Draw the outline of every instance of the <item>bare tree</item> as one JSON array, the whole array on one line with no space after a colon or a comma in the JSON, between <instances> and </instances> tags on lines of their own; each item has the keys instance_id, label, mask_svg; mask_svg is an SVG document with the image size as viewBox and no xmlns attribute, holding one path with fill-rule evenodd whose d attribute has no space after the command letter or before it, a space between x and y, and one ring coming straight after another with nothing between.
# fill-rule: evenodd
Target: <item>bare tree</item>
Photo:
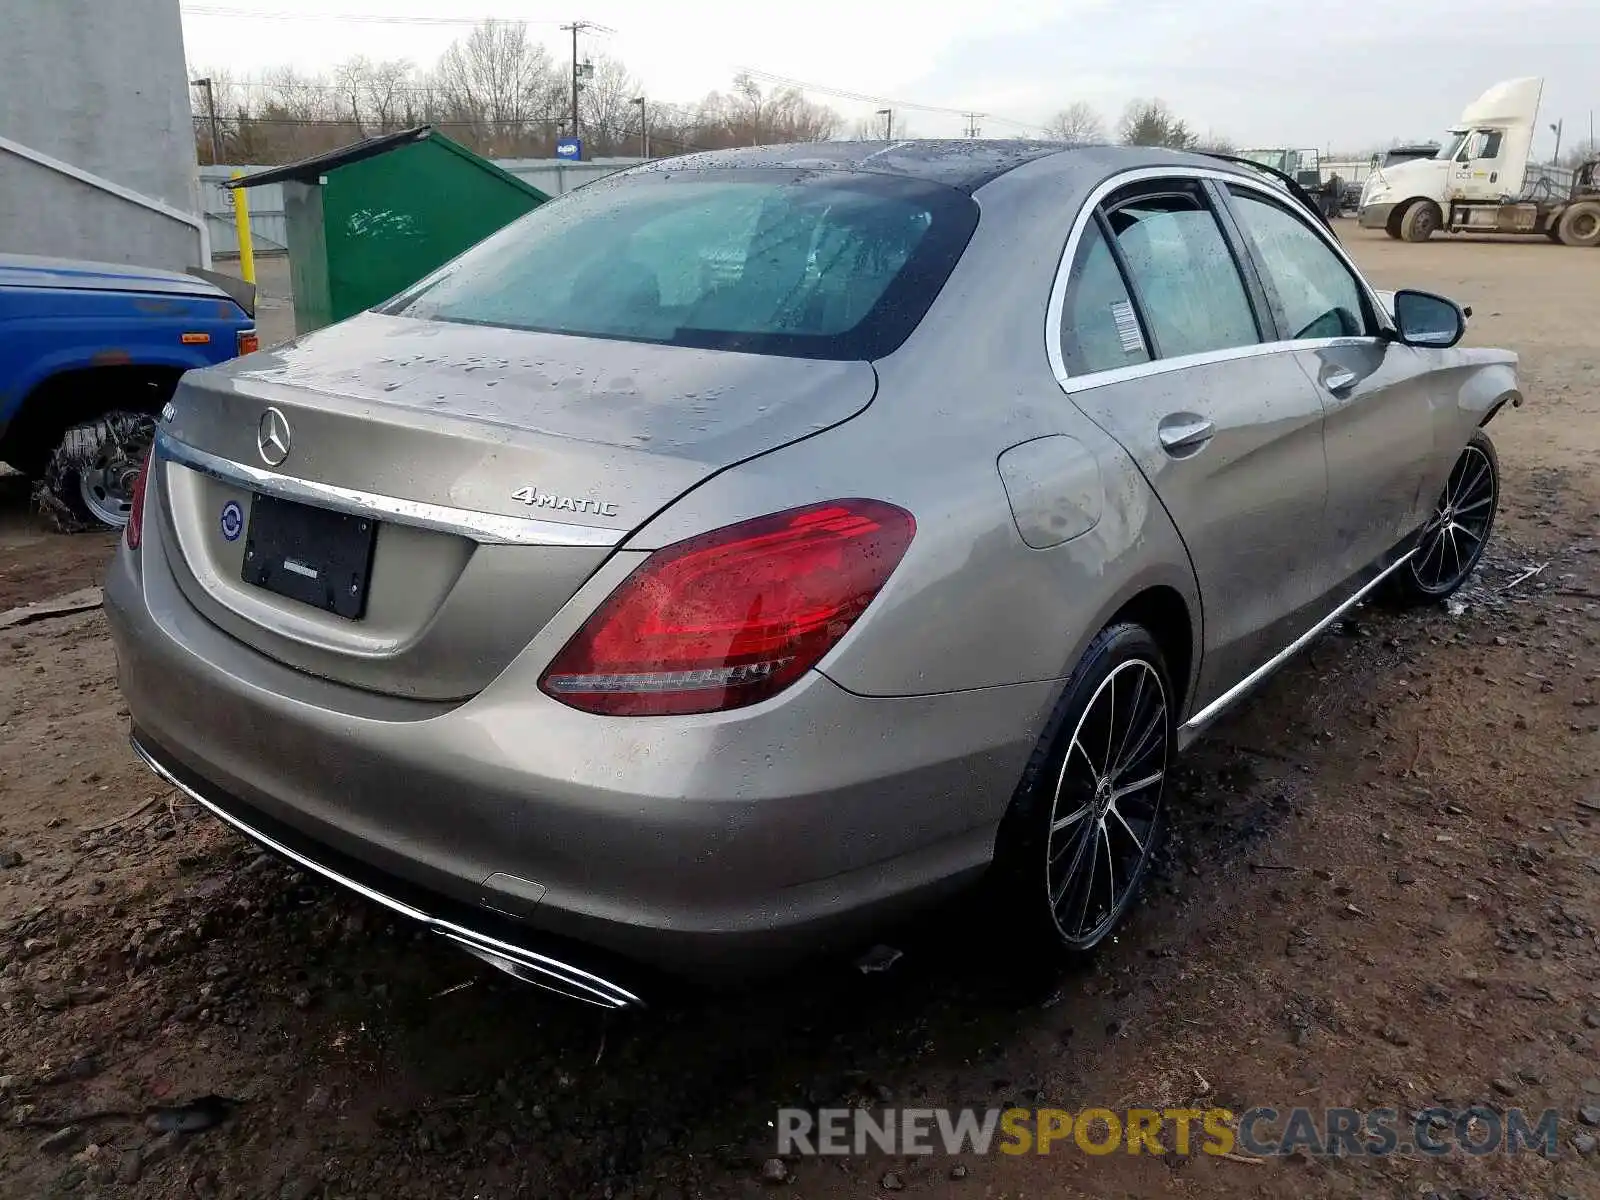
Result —
<instances>
[{"instance_id":1,"label":"bare tree","mask_svg":"<svg viewBox=\"0 0 1600 1200\"><path fill-rule=\"evenodd\" d=\"M632 100L642 92L641 84L618 59L601 55L593 64L593 70L581 83L580 110L587 148L594 153L614 153L623 148L638 143L638 111Z\"/></svg>"},{"instance_id":2,"label":"bare tree","mask_svg":"<svg viewBox=\"0 0 1600 1200\"><path fill-rule=\"evenodd\" d=\"M1575 169L1588 161L1600 158L1600 142L1584 139L1571 147L1562 157L1564 166Z\"/></svg>"},{"instance_id":3,"label":"bare tree","mask_svg":"<svg viewBox=\"0 0 1600 1200\"><path fill-rule=\"evenodd\" d=\"M1073 102L1053 115L1043 126L1049 139L1066 142L1083 143L1104 141L1106 134L1105 124L1097 110L1087 102L1082 100Z\"/></svg>"},{"instance_id":4,"label":"bare tree","mask_svg":"<svg viewBox=\"0 0 1600 1200\"><path fill-rule=\"evenodd\" d=\"M701 103L697 117L699 141L708 146L750 145L827 140L839 127L838 114L826 107L808 102L798 88L776 88L766 92L751 75L741 73L735 77L731 93L712 93Z\"/></svg>"},{"instance_id":5,"label":"bare tree","mask_svg":"<svg viewBox=\"0 0 1600 1200\"><path fill-rule=\"evenodd\" d=\"M223 157L238 163L270 164L318 154L375 134L427 123L487 156L547 156L570 117L570 77L545 47L529 38L522 23L490 20L448 46L431 72L421 73L407 60L375 61L357 55L326 76L305 76L285 66L250 80L237 80L222 71L195 70L190 77L211 77L215 92ZM796 88L766 88L746 74L737 78L730 93L714 93L693 105L652 102L648 108L651 147L661 154L750 144L824 140L836 134L841 118L831 109L811 102ZM638 147L640 85L620 60L600 58L580 93L584 129L593 154L629 153ZM195 137L202 157L209 157L209 113L201 113L196 100Z\"/></svg>"},{"instance_id":6,"label":"bare tree","mask_svg":"<svg viewBox=\"0 0 1600 1200\"><path fill-rule=\"evenodd\" d=\"M338 90L340 102L351 122L358 127L363 127L361 104L367 90L367 78L371 67L365 56L357 55L336 67L334 71L334 85Z\"/></svg>"},{"instance_id":7,"label":"bare tree","mask_svg":"<svg viewBox=\"0 0 1600 1200\"><path fill-rule=\"evenodd\" d=\"M400 59L372 63L365 79L367 109L379 132L391 132L417 124L417 113L421 106L417 103L418 83L415 67L409 60Z\"/></svg>"},{"instance_id":8,"label":"bare tree","mask_svg":"<svg viewBox=\"0 0 1600 1200\"><path fill-rule=\"evenodd\" d=\"M491 20L479 23L465 39L457 39L441 56L432 80L446 114L474 132L479 147L493 152L510 147L535 124L545 124L561 111L561 78L546 47L528 37L526 24Z\"/></svg>"},{"instance_id":9,"label":"bare tree","mask_svg":"<svg viewBox=\"0 0 1600 1200\"><path fill-rule=\"evenodd\" d=\"M884 141L889 131L888 119L883 114L875 113L872 115L858 119L851 128L850 140L863 141ZM908 140L918 136L913 132L910 122L896 109L893 116L893 133L895 141Z\"/></svg>"},{"instance_id":10,"label":"bare tree","mask_svg":"<svg viewBox=\"0 0 1600 1200\"><path fill-rule=\"evenodd\" d=\"M1231 155L1237 153L1237 148L1233 140L1224 134L1220 134L1214 131L1208 131L1205 135L1194 139L1189 148L1193 150Z\"/></svg>"},{"instance_id":11,"label":"bare tree","mask_svg":"<svg viewBox=\"0 0 1600 1200\"><path fill-rule=\"evenodd\" d=\"M1157 99L1139 99L1131 102L1125 111L1118 129L1120 141L1127 145L1158 146L1176 149L1190 149L1198 140L1183 120L1176 117L1164 101Z\"/></svg>"}]
</instances>

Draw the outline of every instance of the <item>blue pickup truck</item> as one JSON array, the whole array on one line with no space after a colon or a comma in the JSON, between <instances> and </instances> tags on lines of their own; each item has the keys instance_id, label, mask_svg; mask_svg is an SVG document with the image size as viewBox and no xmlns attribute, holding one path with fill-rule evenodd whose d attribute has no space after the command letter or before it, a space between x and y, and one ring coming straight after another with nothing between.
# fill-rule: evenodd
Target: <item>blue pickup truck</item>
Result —
<instances>
[{"instance_id":1,"label":"blue pickup truck","mask_svg":"<svg viewBox=\"0 0 1600 1200\"><path fill-rule=\"evenodd\" d=\"M130 266L0 253L0 460L33 480L33 500L58 529L69 532L126 525L134 483L152 439L155 419L185 370L223 361L258 348L250 286L208 273L204 277Z\"/></svg>"}]
</instances>

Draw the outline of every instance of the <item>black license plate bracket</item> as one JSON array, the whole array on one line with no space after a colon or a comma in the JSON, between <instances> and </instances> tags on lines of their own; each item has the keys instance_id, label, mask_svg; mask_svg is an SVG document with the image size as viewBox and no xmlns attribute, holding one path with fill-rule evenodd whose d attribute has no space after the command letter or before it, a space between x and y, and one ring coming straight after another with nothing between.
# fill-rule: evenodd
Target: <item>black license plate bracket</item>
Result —
<instances>
[{"instance_id":1,"label":"black license plate bracket","mask_svg":"<svg viewBox=\"0 0 1600 1200\"><path fill-rule=\"evenodd\" d=\"M258 493L252 502L241 575L246 583L351 620L361 620L366 610L378 524L373 518L341 513Z\"/></svg>"}]
</instances>

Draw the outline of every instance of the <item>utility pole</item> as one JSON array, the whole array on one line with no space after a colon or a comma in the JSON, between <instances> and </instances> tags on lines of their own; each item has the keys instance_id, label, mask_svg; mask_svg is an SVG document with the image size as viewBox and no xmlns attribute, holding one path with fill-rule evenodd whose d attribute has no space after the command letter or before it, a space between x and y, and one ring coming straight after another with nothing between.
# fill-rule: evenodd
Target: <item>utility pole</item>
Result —
<instances>
[{"instance_id":1,"label":"utility pole","mask_svg":"<svg viewBox=\"0 0 1600 1200\"><path fill-rule=\"evenodd\" d=\"M640 114L641 157L648 159L650 155L649 148L646 100L644 96L634 97L629 103L639 106Z\"/></svg>"},{"instance_id":2,"label":"utility pole","mask_svg":"<svg viewBox=\"0 0 1600 1200\"><path fill-rule=\"evenodd\" d=\"M981 129L979 123L982 114L974 112L965 113L966 122L965 136L970 139L975 139L981 137Z\"/></svg>"},{"instance_id":3,"label":"utility pole","mask_svg":"<svg viewBox=\"0 0 1600 1200\"><path fill-rule=\"evenodd\" d=\"M1555 149L1552 160L1552 165L1559 165L1559 154L1564 124L1564 118L1549 126L1555 134Z\"/></svg>"},{"instance_id":4,"label":"utility pole","mask_svg":"<svg viewBox=\"0 0 1600 1200\"><path fill-rule=\"evenodd\" d=\"M587 77L592 68L591 64L587 63L580 64L578 57L578 34L589 31L604 33L616 32L608 27L593 22L582 20L575 20L570 24L561 26L561 30L570 32L572 36L571 63L571 136L575 139L581 138L579 107L580 79Z\"/></svg>"},{"instance_id":5,"label":"utility pole","mask_svg":"<svg viewBox=\"0 0 1600 1200\"><path fill-rule=\"evenodd\" d=\"M893 110L889 108L878 110L876 115L884 117L886 121L885 141L893 141Z\"/></svg>"},{"instance_id":6,"label":"utility pole","mask_svg":"<svg viewBox=\"0 0 1600 1200\"><path fill-rule=\"evenodd\" d=\"M564 31L570 31L572 36L571 65L571 136L575 139L579 137L579 88L578 65L578 36L586 24L580 20L561 27Z\"/></svg>"},{"instance_id":7,"label":"utility pole","mask_svg":"<svg viewBox=\"0 0 1600 1200\"><path fill-rule=\"evenodd\" d=\"M209 116L211 159L213 165L220 162L219 145L220 147L219 126L215 103L213 82L210 77L191 80L191 86L203 88L207 98L207 107Z\"/></svg>"}]
</instances>

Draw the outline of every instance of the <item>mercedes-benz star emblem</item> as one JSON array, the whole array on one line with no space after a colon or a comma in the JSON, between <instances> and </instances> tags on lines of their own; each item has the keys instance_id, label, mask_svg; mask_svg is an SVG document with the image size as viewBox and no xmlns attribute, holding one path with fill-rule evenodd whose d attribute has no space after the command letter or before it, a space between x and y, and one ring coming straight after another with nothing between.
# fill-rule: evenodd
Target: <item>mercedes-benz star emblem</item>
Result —
<instances>
[{"instance_id":1,"label":"mercedes-benz star emblem","mask_svg":"<svg viewBox=\"0 0 1600 1200\"><path fill-rule=\"evenodd\" d=\"M287 419L281 411L274 407L268 407L263 413L259 421L257 441L258 451L263 461L269 466L275 467L283 463L290 453L291 445L291 432Z\"/></svg>"}]
</instances>

